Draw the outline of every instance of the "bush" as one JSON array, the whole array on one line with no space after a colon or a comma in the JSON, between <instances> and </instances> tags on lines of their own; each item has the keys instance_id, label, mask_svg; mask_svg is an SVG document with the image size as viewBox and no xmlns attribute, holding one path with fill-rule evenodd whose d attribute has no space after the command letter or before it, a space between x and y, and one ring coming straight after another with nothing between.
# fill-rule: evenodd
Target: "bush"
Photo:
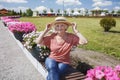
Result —
<instances>
[{"instance_id":1,"label":"bush","mask_svg":"<svg viewBox=\"0 0 120 80\"><path fill-rule=\"evenodd\" d=\"M100 20L100 24L104 29L105 32L108 32L111 28L116 26L116 22L115 19L111 18L104 18Z\"/></svg>"},{"instance_id":2,"label":"bush","mask_svg":"<svg viewBox=\"0 0 120 80\"><path fill-rule=\"evenodd\" d=\"M33 32L26 34L23 36L23 41L25 42L24 45L27 49L31 49L37 45L35 41L38 36L39 36L40 32L37 32L33 31Z\"/></svg>"}]
</instances>

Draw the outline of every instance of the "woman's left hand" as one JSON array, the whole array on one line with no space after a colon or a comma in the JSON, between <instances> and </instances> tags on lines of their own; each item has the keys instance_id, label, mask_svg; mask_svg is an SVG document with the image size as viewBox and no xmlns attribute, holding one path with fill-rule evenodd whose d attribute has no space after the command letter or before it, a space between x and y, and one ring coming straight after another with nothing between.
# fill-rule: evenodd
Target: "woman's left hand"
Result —
<instances>
[{"instance_id":1,"label":"woman's left hand","mask_svg":"<svg viewBox=\"0 0 120 80\"><path fill-rule=\"evenodd\" d=\"M87 42L86 38L77 30L77 26L75 22L73 24L72 22L72 27L73 31L79 38L79 44L86 44Z\"/></svg>"},{"instance_id":2,"label":"woman's left hand","mask_svg":"<svg viewBox=\"0 0 120 80\"><path fill-rule=\"evenodd\" d=\"M72 29L74 33L75 33L79 32L77 30L77 25L74 21L72 24Z\"/></svg>"}]
</instances>

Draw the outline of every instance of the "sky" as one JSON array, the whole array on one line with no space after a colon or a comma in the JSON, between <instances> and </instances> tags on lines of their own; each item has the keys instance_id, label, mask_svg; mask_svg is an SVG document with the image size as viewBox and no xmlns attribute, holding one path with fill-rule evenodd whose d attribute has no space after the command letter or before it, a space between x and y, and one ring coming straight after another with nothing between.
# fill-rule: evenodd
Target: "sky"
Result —
<instances>
[{"instance_id":1,"label":"sky","mask_svg":"<svg viewBox=\"0 0 120 80\"><path fill-rule=\"evenodd\" d=\"M80 10L89 9L87 10L99 9L112 11L113 10L120 10L120 0L0 0L0 9L5 8L5 9L14 10L19 12L21 9L24 13L26 10L26 9L30 8L34 11L39 11L40 13L44 10L47 9L45 10L50 11L51 8L52 10L53 8L54 12L58 10L58 9L63 10L63 9L66 10Z\"/></svg>"}]
</instances>

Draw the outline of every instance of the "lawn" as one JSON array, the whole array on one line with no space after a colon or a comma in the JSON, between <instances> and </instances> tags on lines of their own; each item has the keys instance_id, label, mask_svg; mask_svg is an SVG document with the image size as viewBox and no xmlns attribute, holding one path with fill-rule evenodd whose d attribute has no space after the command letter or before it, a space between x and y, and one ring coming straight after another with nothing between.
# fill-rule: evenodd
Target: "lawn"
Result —
<instances>
[{"instance_id":1,"label":"lawn","mask_svg":"<svg viewBox=\"0 0 120 80\"><path fill-rule=\"evenodd\" d=\"M83 45L79 46L79 47L84 49L96 51L105 53L111 55L112 55L118 58L119 60L120 58L120 18L115 18L116 22L116 27L114 27L109 31L111 32L104 32L103 28L102 27L101 28L99 23L101 19L102 18L66 18L69 20L67 21L76 22L78 26L78 30L87 38L88 42L88 44L87 45ZM36 26L38 31L44 30L46 24L51 22L54 21L54 17L38 17L30 18L24 17L19 19L22 21L26 21L34 23ZM69 26L69 32L73 31L72 30Z\"/></svg>"}]
</instances>

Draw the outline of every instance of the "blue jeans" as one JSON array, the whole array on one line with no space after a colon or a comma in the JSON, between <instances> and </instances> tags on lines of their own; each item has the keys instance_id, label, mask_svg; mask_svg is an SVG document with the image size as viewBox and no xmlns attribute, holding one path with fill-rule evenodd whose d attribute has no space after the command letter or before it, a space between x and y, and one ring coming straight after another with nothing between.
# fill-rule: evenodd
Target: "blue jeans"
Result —
<instances>
[{"instance_id":1,"label":"blue jeans","mask_svg":"<svg viewBox=\"0 0 120 80\"><path fill-rule=\"evenodd\" d=\"M47 80L60 80L60 76L65 74L65 73L67 70L69 66L69 64L66 64L57 62L54 60L50 58L47 58L45 62L46 67L48 71L48 73Z\"/></svg>"}]
</instances>

